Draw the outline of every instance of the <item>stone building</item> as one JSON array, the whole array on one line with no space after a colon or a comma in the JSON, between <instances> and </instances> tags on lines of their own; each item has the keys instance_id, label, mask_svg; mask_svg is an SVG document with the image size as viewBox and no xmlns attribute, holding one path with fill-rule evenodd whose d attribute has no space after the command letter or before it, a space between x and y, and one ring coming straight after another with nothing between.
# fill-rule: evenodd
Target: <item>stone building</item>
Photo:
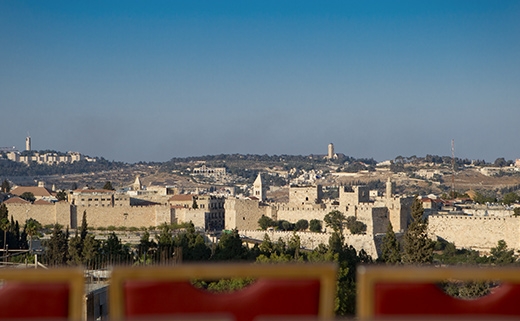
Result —
<instances>
[{"instance_id":1,"label":"stone building","mask_svg":"<svg viewBox=\"0 0 520 321\"><path fill-rule=\"evenodd\" d=\"M209 195L181 194L174 195L168 200L174 214L175 220L177 223L192 222L197 227L203 228L209 231L219 231L224 229L225 211L225 198Z\"/></svg>"},{"instance_id":2,"label":"stone building","mask_svg":"<svg viewBox=\"0 0 520 321\"><path fill-rule=\"evenodd\" d=\"M301 219L309 220L316 219L322 221L329 212L337 210L343 213L346 217L353 216L367 226L366 234L373 235L386 232L389 223L391 222L395 232L402 232L406 229L413 198L393 196L392 182L387 183L386 195L370 198L370 190L365 186L355 186L351 188L341 187L338 201L325 203L322 199L322 189L321 185L313 186L290 186L289 191L289 203L262 203L257 200L240 199L227 199L225 204L226 216L225 229L237 229L241 230L258 229L258 220L264 215L275 220L284 220L294 223Z\"/></svg>"}]
</instances>

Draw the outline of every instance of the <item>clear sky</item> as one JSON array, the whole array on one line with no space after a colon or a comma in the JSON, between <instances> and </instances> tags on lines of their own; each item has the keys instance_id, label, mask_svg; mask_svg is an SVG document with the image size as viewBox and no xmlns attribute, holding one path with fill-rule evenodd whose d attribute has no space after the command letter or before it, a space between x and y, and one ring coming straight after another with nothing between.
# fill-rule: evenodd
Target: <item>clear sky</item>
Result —
<instances>
[{"instance_id":1,"label":"clear sky","mask_svg":"<svg viewBox=\"0 0 520 321\"><path fill-rule=\"evenodd\" d=\"M451 139L455 140L456 157L494 161L497 157L520 158L520 1L416 1L285 1L281 0L219 1L44 1L0 0L0 146L14 146L23 151L27 131L31 135L34 149L70 150L121 162L165 161L175 157L238 153L245 154L326 154L328 143L334 143L336 152L381 161L399 156L451 155Z\"/></svg>"}]
</instances>

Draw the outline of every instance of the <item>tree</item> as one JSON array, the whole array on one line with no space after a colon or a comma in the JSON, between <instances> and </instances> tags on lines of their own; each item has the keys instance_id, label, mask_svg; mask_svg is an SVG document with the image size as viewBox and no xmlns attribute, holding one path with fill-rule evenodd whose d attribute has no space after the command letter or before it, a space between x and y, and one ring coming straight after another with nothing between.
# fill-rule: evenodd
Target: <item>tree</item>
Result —
<instances>
[{"instance_id":1,"label":"tree","mask_svg":"<svg viewBox=\"0 0 520 321\"><path fill-rule=\"evenodd\" d=\"M357 221L356 217L352 216L346 218L346 225L352 234L361 234L365 232L366 232L367 226L363 222Z\"/></svg>"},{"instance_id":2,"label":"tree","mask_svg":"<svg viewBox=\"0 0 520 321\"><path fill-rule=\"evenodd\" d=\"M519 199L519 195L514 192L510 192L506 194L505 194L502 200L502 203L508 205L512 204L518 201Z\"/></svg>"},{"instance_id":3,"label":"tree","mask_svg":"<svg viewBox=\"0 0 520 321\"><path fill-rule=\"evenodd\" d=\"M47 264L54 265L62 265L66 264L68 256L68 237L69 239L68 230L64 233L61 225L55 224L53 227L53 231L51 237L46 243L46 258Z\"/></svg>"},{"instance_id":4,"label":"tree","mask_svg":"<svg viewBox=\"0 0 520 321\"><path fill-rule=\"evenodd\" d=\"M100 241L96 240L94 235L92 234L88 234L85 238L83 244L82 255L81 253L84 265L85 264L95 259L99 252L100 246Z\"/></svg>"},{"instance_id":5,"label":"tree","mask_svg":"<svg viewBox=\"0 0 520 321\"><path fill-rule=\"evenodd\" d=\"M497 158L494 163L494 166L499 167L503 167L508 165L508 162L503 158Z\"/></svg>"},{"instance_id":6,"label":"tree","mask_svg":"<svg viewBox=\"0 0 520 321\"><path fill-rule=\"evenodd\" d=\"M103 189L106 190L115 190L112 185L110 181L108 181L104 184Z\"/></svg>"},{"instance_id":7,"label":"tree","mask_svg":"<svg viewBox=\"0 0 520 321\"><path fill-rule=\"evenodd\" d=\"M57 192L56 197L58 200L59 201L63 201L67 200L67 193L63 190L61 190Z\"/></svg>"},{"instance_id":8,"label":"tree","mask_svg":"<svg viewBox=\"0 0 520 321\"><path fill-rule=\"evenodd\" d=\"M395 264L401 262L401 255L399 245L391 223L389 223L387 229L385 236L384 236L381 248L382 254L380 259L388 264Z\"/></svg>"},{"instance_id":9,"label":"tree","mask_svg":"<svg viewBox=\"0 0 520 321\"><path fill-rule=\"evenodd\" d=\"M30 242L29 245L29 250L32 250L32 241L34 237L39 235L39 231L42 229L42 225L36 220L31 218L25 221L25 231L29 237Z\"/></svg>"},{"instance_id":10,"label":"tree","mask_svg":"<svg viewBox=\"0 0 520 321\"><path fill-rule=\"evenodd\" d=\"M295 225L295 229L299 231L303 231L307 230L309 226L309 222L308 221L304 219L301 219L297 221Z\"/></svg>"},{"instance_id":11,"label":"tree","mask_svg":"<svg viewBox=\"0 0 520 321\"><path fill-rule=\"evenodd\" d=\"M266 230L269 227L275 226L276 224L274 220L269 217L262 215L262 216L258 221L258 223L260 227L262 230Z\"/></svg>"},{"instance_id":12,"label":"tree","mask_svg":"<svg viewBox=\"0 0 520 321\"><path fill-rule=\"evenodd\" d=\"M404 240L403 249L404 251L402 259L403 263L418 264L431 263L433 259L433 250L434 242L428 238L427 231L428 225L426 221L423 217L424 210L421 201L416 196L411 208L411 222L407 230L404 235Z\"/></svg>"},{"instance_id":13,"label":"tree","mask_svg":"<svg viewBox=\"0 0 520 321\"><path fill-rule=\"evenodd\" d=\"M10 226L10 223L8 217L8 210L4 202L0 205L0 227L3 231L3 247L1 248L5 249L6 248L7 240L7 233Z\"/></svg>"},{"instance_id":14,"label":"tree","mask_svg":"<svg viewBox=\"0 0 520 321\"><path fill-rule=\"evenodd\" d=\"M186 228L186 232L179 234L175 236L173 244L175 248L181 248L182 254L182 260L189 261L201 261L208 260L211 255L211 249L205 244L204 237L199 233L195 229L194 225L190 222L189 226Z\"/></svg>"},{"instance_id":15,"label":"tree","mask_svg":"<svg viewBox=\"0 0 520 321\"><path fill-rule=\"evenodd\" d=\"M309 230L312 232L320 233L322 230L322 224L320 220L316 219L312 219L310 222L309 226Z\"/></svg>"},{"instance_id":16,"label":"tree","mask_svg":"<svg viewBox=\"0 0 520 321\"><path fill-rule=\"evenodd\" d=\"M491 252L491 260L494 264L499 265L503 265L510 264L515 262L514 251L515 250L508 250L506 242L503 240L499 240L497 245L496 247L491 249L490 254Z\"/></svg>"},{"instance_id":17,"label":"tree","mask_svg":"<svg viewBox=\"0 0 520 321\"><path fill-rule=\"evenodd\" d=\"M334 210L325 215L324 220L326 224L326 226L332 228L334 232L338 234L343 240L344 238L344 234L343 232L346 221L344 214L337 210Z\"/></svg>"},{"instance_id":18,"label":"tree","mask_svg":"<svg viewBox=\"0 0 520 321\"><path fill-rule=\"evenodd\" d=\"M33 203L36 199L33 193L31 192L25 192L21 194L20 197L21 198L32 203L32 201Z\"/></svg>"},{"instance_id":19,"label":"tree","mask_svg":"<svg viewBox=\"0 0 520 321\"><path fill-rule=\"evenodd\" d=\"M199 207L197 202L195 198L193 198L192 208L194 209L198 209L198 207Z\"/></svg>"},{"instance_id":20,"label":"tree","mask_svg":"<svg viewBox=\"0 0 520 321\"><path fill-rule=\"evenodd\" d=\"M230 233L223 233L218 243L214 254L213 259L217 260L232 261L238 261L243 260L248 258L248 249L242 244L242 240L239 235L237 230L235 229Z\"/></svg>"},{"instance_id":21,"label":"tree","mask_svg":"<svg viewBox=\"0 0 520 321\"><path fill-rule=\"evenodd\" d=\"M1 189L0 189L2 193L9 193L11 189L10 184L7 180L8 179L4 179L4 180L1 185Z\"/></svg>"}]
</instances>

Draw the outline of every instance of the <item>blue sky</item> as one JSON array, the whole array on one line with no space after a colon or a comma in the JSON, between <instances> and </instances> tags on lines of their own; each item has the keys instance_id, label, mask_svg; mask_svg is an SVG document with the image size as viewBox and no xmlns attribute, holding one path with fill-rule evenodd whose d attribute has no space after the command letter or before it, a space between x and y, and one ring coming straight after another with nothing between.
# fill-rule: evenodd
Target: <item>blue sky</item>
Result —
<instances>
[{"instance_id":1,"label":"blue sky","mask_svg":"<svg viewBox=\"0 0 520 321\"><path fill-rule=\"evenodd\" d=\"M139 1L0 1L0 146L15 146L22 151L27 131L31 135L34 149L71 150L122 162L165 161L175 157L238 153L247 154L326 154L328 142L334 143L336 151L350 156L372 158L381 161L399 156L450 155L453 138L457 157L493 161L500 156L509 159L520 158L520 1Z\"/></svg>"}]
</instances>

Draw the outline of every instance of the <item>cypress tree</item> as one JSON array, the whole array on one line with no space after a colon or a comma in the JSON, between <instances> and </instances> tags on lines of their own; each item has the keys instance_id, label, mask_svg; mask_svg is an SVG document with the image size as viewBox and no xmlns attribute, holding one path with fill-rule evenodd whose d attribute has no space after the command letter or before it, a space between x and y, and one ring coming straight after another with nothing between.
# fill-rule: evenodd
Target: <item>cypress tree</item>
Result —
<instances>
[{"instance_id":1,"label":"cypress tree","mask_svg":"<svg viewBox=\"0 0 520 321\"><path fill-rule=\"evenodd\" d=\"M428 238L427 231L428 226L427 222L423 217L424 210L421 201L416 197L411 208L411 221L404 235L404 251L402 259L403 263L416 264L420 264L431 263L433 259L433 252L434 242Z\"/></svg>"},{"instance_id":2,"label":"cypress tree","mask_svg":"<svg viewBox=\"0 0 520 321\"><path fill-rule=\"evenodd\" d=\"M382 255L381 259L388 264L396 264L400 262L401 258L400 247L393 229L391 222L389 222L386 233L383 239L382 248Z\"/></svg>"}]
</instances>

